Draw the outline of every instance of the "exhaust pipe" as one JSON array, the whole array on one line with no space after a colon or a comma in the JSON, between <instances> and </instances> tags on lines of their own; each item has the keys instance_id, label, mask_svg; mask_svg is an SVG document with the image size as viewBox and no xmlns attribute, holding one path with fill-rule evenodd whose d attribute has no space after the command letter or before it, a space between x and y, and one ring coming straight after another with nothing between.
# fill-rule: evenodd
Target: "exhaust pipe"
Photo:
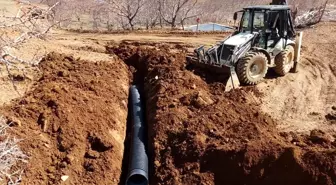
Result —
<instances>
[{"instance_id":1,"label":"exhaust pipe","mask_svg":"<svg viewBox=\"0 0 336 185\"><path fill-rule=\"evenodd\" d=\"M144 109L142 105L140 94L137 86L132 86L130 89L130 94L131 108L130 106L131 113L132 133L130 157L130 162L127 179L126 181L126 185L148 185L148 157L146 152L145 137Z\"/></svg>"}]
</instances>

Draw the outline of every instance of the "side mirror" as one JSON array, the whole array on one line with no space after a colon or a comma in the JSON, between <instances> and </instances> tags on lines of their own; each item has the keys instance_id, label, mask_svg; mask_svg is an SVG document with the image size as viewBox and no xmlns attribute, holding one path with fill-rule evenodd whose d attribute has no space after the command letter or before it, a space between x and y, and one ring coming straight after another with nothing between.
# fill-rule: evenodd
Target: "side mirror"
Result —
<instances>
[{"instance_id":1,"label":"side mirror","mask_svg":"<svg viewBox=\"0 0 336 185\"><path fill-rule=\"evenodd\" d=\"M234 21L236 21L238 17L238 13L236 12L235 11L233 18Z\"/></svg>"}]
</instances>

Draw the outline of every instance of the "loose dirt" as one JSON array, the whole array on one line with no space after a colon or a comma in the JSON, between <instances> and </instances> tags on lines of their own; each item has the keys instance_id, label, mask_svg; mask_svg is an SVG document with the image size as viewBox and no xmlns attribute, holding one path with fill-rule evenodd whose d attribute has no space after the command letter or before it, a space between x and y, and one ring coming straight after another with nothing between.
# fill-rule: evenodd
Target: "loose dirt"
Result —
<instances>
[{"instance_id":1,"label":"loose dirt","mask_svg":"<svg viewBox=\"0 0 336 185\"><path fill-rule=\"evenodd\" d=\"M43 74L33 86L32 90L22 98L14 101L11 105L1 109L1 114L9 118L14 124L12 131L16 136L23 140L20 145L23 151L29 155L29 164L25 168L22 184L61 184L61 176L70 176L64 184L117 184L120 178L123 156L126 127L128 91L130 74L126 65L119 60L96 62L80 61L68 56L52 53L43 60L39 66Z\"/></svg>"},{"instance_id":2,"label":"loose dirt","mask_svg":"<svg viewBox=\"0 0 336 185\"><path fill-rule=\"evenodd\" d=\"M121 176L127 169L127 165L122 165L126 129L128 90L130 82L143 86L143 94L146 99L146 114L148 126L148 148L150 163L150 176L151 184L166 184L267 185L271 184L278 185L336 185L336 166L335 115L335 71L333 61L336 57L328 40L332 38L323 32L333 30L336 24L331 23L307 30L303 51L304 55L300 73L280 78L269 77L266 82L256 87L246 87L224 94L223 76L196 69L186 65L185 57L193 43L173 42L166 44L144 40L123 42L119 44L106 39L103 43L110 43L104 48L100 42L91 46L92 40L67 46L67 51L75 51L74 56L88 54L83 61L67 55L51 53L38 65L42 73L27 94L1 108L0 113L13 121L12 133L23 140L21 144L22 149L31 157L23 177L23 184L123 184ZM100 53L98 58L89 61L89 56ZM69 175L68 181L61 182L62 175ZM309 119L307 115L320 117L317 119ZM70 41L58 42L65 45Z\"/></svg>"},{"instance_id":3,"label":"loose dirt","mask_svg":"<svg viewBox=\"0 0 336 185\"><path fill-rule=\"evenodd\" d=\"M332 107L336 105L336 65L335 61L336 57L336 39L335 35L331 34L336 32L336 23L321 23L314 28L303 30L304 34L302 54L299 73L295 74L291 74L280 78L271 74L269 76L270 79L258 85L257 88L264 93L261 106L263 111L271 115L278 123L278 128L284 131L288 132L292 131L296 132L309 133L311 130L318 129L335 134L336 132L336 125L331 123L326 117L332 112Z\"/></svg>"},{"instance_id":4,"label":"loose dirt","mask_svg":"<svg viewBox=\"0 0 336 185\"><path fill-rule=\"evenodd\" d=\"M145 95L147 99L147 116L149 131L149 149L152 160L152 175L151 180L152 184L231 184L235 185L286 184L292 185L303 184L319 184L334 185L336 181L336 144L328 133L318 130L314 130L308 135L299 135L295 133L283 133L276 130L277 122L262 112L258 98L262 94L254 88L244 88L225 94L223 90L223 84L218 82L214 79L210 80L202 78L186 68L185 54L174 54L163 48L154 50L149 47L138 47L124 45L107 48L108 51L119 56L129 65L134 67L140 83L144 83Z\"/></svg>"}]
</instances>

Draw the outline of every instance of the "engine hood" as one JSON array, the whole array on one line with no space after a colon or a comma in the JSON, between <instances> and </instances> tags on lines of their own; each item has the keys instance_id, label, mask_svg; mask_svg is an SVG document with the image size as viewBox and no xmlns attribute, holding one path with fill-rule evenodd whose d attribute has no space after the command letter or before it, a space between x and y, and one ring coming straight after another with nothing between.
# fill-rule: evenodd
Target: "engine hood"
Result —
<instances>
[{"instance_id":1,"label":"engine hood","mask_svg":"<svg viewBox=\"0 0 336 185\"><path fill-rule=\"evenodd\" d=\"M241 45L245 43L254 37L254 34L243 32L245 33L240 33L229 38L223 43L226 45L237 46Z\"/></svg>"}]
</instances>

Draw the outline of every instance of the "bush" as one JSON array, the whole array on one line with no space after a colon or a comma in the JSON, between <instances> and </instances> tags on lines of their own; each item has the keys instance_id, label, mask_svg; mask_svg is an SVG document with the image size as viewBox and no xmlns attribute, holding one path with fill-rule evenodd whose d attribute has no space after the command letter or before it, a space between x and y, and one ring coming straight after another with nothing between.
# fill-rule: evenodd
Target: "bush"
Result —
<instances>
[{"instance_id":1,"label":"bush","mask_svg":"<svg viewBox=\"0 0 336 185\"><path fill-rule=\"evenodd\" d=\"M0 117L0 184L2 183L6 183L11 185L15 185L20 183L23 170L20 168L18 168L18 164L23 163L27 163L27 159L28 157L23 153L17 143L21 141L20 140L10 136L10 134L6 131L9 129L9 125L8 125L6 120L2 117Z\"/></svg>"}]
</instances>

